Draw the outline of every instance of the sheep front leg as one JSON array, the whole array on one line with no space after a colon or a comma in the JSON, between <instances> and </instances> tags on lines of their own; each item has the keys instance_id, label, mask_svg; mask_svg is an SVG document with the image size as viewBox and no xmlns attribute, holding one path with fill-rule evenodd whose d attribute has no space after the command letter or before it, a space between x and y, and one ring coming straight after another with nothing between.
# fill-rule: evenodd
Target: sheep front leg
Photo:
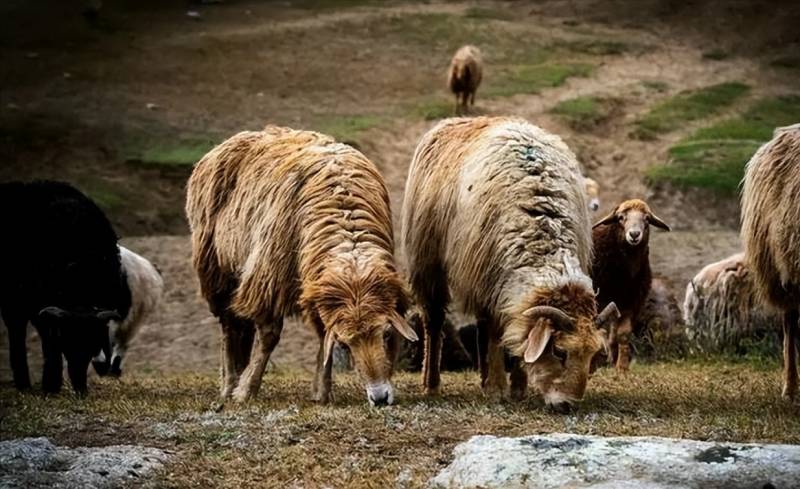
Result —
<instances>
[{"instance_id":1,"label":"sheep front leg","mask_svg":"<svg viewBox=\"0 0 800 489\"><path fill-rule=\"evenodd\" d=\"M221 328L220 363L221 389L220 396L223 402L230 398L238 382L238 376L236 368L238 346L233 333L228 325L227 327L223 321Z\"/></svg>"},{"instance_id":2,"label":"sheep front leg","mask_svg":"<svg viewBox=\"0 0 800 489\"><path fill-rule=\"evenodd\" d=\"M512 399L516 401L520 401L525 399L527 392L528 376L523 364L524 362L519 358L515 358L510 377L511 382L510 393Z\"/></svg>"},{"instance_id":3,"label":"sheep front leg","mask_svg":"<svg viewBox=\"0 0 800 489\"><path fill-rule=\"evenodd\" d=\"M488 341L486 357L486 364L487 372L486 379L483 385L483 390L486 395L492 397L499 398L504 396L507 386L507 381L505 371L505 360L504 349L501 343L501 336L496 324L493 320L486 329L488 332Z\"/></svg>"},{"instance_id":4,"label":"sheep front leg","mask_svg":"<svg viewBox=\"0 0 800 489\"><path fill-rule=\"evenodd\" d=\"M784 312L783 333L783 359L784 363L783 368L783 383L782 396L789 401L794 401L797 395L798 387L797 355L798 325L799 314L797 308Z\"/></svg>"},{"instance_id":5,"label":"sheep front leg","mask_svg":"<svg viewBox=\"0 0 800 489\"><path fill-rule=\"evenodd\" d=\"M42 373L42 388L45 393L52 394L60 393L63 381L63 363L62 354L57 344L57 339L50 337L44 328L38 329L40 336L44 363Z\"/></svg>"},{"instance_id":6,"label":"sheep front leg","mask_svg":"<svg viewBox=\"0 0 800 489\"><path fill-rule=\"evenodd\" d=\"M326 359L324 353L325 331L324 325L318 321L314 321L314 325L318 335L319 343L316 368L312 391L312 400L322 404L326 404L333 401L333 397L331 391L332 382L333 356L333 347Z\"/></svg>"},{"instance_id":7,"label":"sheep front leg","mask_svg":"<svg viewBox=\"0 0 800 489\"><path fill-rule=\"evenodd\" d=\"M250 357L250 361L241 376L238 385L234 390L233 397L237 402L244 402L254 397L258 392L267 363L272 352L277 345L279 341L283 325L283 318L271 321L262 321L257 323L255 340Z\"/></svg>"},{"instance_id":8,"label":"sheep front leg","mask_svg":"<svg viewBox=\"0 0 800 489\"><path fill-rule=\"evenodd\" d=\"M632 322L630 317L626 316L621 321L616 331L617 354L616 357L616 371L625 372L629 370L630 360L630 343L632 332Z\"/></svg>"},{"instance_id":9,"label":"sheep front leg","mask_svg":"<svg viewBox=\"0 0 800 489\"><path fill-rule=\"evenodd\" d=\"M3 318L8 330L9 340L9 354L15 387L19 390L28 390L31 386L27 358L26 341L27 325L27 321L23 318L10 317L10 314L5 314Z\"/></svg>"},{"instance_id":10,"label":"sheep front leg","mask_svg":"<svg viewBox=\"0 0 800 489\"><path fill-rule=\"evenodd\" d=\"M439 393L440 379L440 369L442 346L442 327L444 320L444 309L441 307L428 307L425 312L425 320L424 345L425 349L423 363L423 382L425 389L427 395L435 395Z\"/></svg>"}]
</instances>

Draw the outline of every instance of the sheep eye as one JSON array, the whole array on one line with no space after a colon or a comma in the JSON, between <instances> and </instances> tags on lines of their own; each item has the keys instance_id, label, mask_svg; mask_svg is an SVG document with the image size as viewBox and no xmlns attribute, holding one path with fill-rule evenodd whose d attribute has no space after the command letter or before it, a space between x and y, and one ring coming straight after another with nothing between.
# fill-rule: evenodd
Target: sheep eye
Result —
<instances>
[{"instance_id":1,"label":"sheep eye","mask_svg":"<svg viewBox=\"0 0 800 489\"><path fill-rule=\"evenodd\" d=\"M553 351L553 355L557 358L558 358L562 365L565 365L567 357L567 352L559 348L554 346Z\"/></svg>"}]
</instances>

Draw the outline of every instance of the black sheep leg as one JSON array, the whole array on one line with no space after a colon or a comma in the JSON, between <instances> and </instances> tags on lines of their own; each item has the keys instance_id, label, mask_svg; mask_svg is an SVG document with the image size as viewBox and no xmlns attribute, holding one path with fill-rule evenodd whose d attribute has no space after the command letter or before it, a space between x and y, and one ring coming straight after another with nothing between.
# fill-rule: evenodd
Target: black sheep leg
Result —
<instances>
[{"instance_id":1,"label":"black sheep leg","mask_svg":"<svg viewBox=\"0 0 800 489\"><path fill-rule=\"evenodd\" d=\"M42 376L42 388L45 393L52 394L60 393L63 381L63 364L61 351L56 339L52 338L43 328L38 329L42 345L42 349L44 362Z\"/></svg>"},{"instance_id":2,"label":"black sheep leg","mask_svg":"<svg viewBox=\"0 0 800 489\"><path fill-rule=\"evenodd\" d=\"M3 319L7 326L9 338L9 350L10 364L13 374L14 384L18 390L28 390L31 386L27 358L26 341L27 325L27 321L24 317L11 314L7 312L3 314Z\"/></svg>"}]
</instances>

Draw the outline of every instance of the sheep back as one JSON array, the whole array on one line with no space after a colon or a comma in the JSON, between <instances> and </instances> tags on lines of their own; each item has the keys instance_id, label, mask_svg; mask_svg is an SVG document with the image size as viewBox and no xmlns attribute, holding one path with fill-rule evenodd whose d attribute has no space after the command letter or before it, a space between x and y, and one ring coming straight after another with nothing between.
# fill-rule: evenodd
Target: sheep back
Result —
<instances>
[{"instance_id":1,"label":"sheep back","mask_svg":"<svg viewBox=\"0 0 800 489\"><path fill-rule=\"evenodd\" d=\"M356 150L319 133L269 126L261 131L239 133L210 151L196 166L188 184L187 211L192 232L193 262L200 278L202 292L216 315L215 302L222 296L231 296L230 309L239 316L260 321L295 312L302 288L319 279L330 262L329 256L348 256L352 270L377 259L393 271L393 241L388 192L375 166Z\"/></svg>"},{"instance_id":2,"label":"sheep back","mask_svg":"<svg viewBox=\"0 0 800 489\"><path fill-rule=\"evenodd\" d=\"M742 215L741 235L745 250L745 259L753 273L753 282L757 296L767 303L782 309L797 308L800 301L800 246L797 241L800 231L800 206L796 203L800 191L800 123L787 127L776 130L774 138L760 148L746 165L741 201Z\"/></svg>"},{"instance_id":3,"label":"sheep back","mask_svg":"<svg viewBox=\"0 0 800 489\"><path fill-rule=\"evenodd\" d=\"M444 265L450 287L463 302L466 312L507 307L511 297L537 287L554 286L573 270L587 271L591 260L590 226L583 180L577 160L561 139L521 119L500 117L451 118L441 122L423 137L414 154L406 187L402 219L404 245L415 290L425 290L430 266Z\"/></svg>"}]
</instances>

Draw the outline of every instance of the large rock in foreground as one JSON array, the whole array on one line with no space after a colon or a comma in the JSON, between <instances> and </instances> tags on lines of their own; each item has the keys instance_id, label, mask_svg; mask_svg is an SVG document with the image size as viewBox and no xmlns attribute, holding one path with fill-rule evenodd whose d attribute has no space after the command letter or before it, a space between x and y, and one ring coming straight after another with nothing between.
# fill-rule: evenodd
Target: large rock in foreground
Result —
<instances>
[{"instance_id":1,"label":"large rock in foreground","mask_svg":"<svg viewBox=\"0 0 800 489\"><path fill-rule=\"evenodd\" d=\"M46 437L0 441L0 488L50 489L57 488L71 489L76 488L117 488L127 485L139 485L148 473L161 468L168 458L167 454L159 449L127 445L85 448L56 447Z\"/></svg>"},{"instance_id":2,"label":"large rock in foreground","mask_svg":"<svg viewBox=\"0 0 800 489\"><path fill-rule=\"evenodd\" d=\"M551 434L518 438L500 438L492 436L477 436L455 447L453 462L428 483L431 488L548 488L690 489L787 489L800 487L800 446L715 443L653 437L605 437L564 434Z\"/></svg>"}]
</instances>

